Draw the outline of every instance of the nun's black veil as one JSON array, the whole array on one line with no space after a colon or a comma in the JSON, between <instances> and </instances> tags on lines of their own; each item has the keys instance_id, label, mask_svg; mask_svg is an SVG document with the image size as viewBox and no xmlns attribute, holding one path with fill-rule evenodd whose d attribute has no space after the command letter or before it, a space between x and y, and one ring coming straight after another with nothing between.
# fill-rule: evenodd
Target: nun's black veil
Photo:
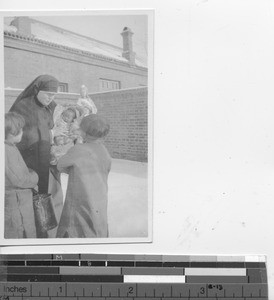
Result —
<instances>
[{"instance_id":1,"label":"nun's black veil","mask_svg":"<svg viewBox=\"0 0 274 300\"><path fill-rule=\"evenodd\" d=\"M54 77L50 75L40 75L29 84L19 95L14 103L10 109L10 111L13 111L15 106L23 99L33 96L36 98L37 94L38 96L39 91L45 91L54 92L56 93L58 89L58 84L59 84L58 80ZM49 108L52 108L50 103Z\"/></svg>"}]
</instances>

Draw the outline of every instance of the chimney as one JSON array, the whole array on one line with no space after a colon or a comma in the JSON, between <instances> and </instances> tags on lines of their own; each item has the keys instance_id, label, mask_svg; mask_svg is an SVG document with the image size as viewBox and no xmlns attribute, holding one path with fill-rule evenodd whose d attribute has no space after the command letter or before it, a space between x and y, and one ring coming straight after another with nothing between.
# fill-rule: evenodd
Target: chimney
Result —
<instances>
[{"instance_id":1,"label":"chimney","mask_svg":"<svg viewBox=\"0 0 274 300\"><path fill-rule=\"evenodd\" d=\"M132 37L133 33L130 28L126 27L124 27L123 31L121 34L123 38L123 51L122 56L128 60L131 65L135 65L135 52L133 52Z\"/></svg>"},{"instance_id":2,"label":"chimney","mask_svg":"<svg viewBox=\"0 0 274 300\"><path fill-rule=\"evenodd\" d=\"M17 33L24 35L30 36L31 34L31 22L29 17L16 17L11 23L11 25L15 26L17 29Z\"/></svg>"}]
</instances>

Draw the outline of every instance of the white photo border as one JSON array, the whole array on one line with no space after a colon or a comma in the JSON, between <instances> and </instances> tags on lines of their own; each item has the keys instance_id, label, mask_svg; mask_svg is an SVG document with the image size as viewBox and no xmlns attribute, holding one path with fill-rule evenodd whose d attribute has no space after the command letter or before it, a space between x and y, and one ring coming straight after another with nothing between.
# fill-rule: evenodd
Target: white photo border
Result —
<instances>
[{"instance_id":1,"label":"white photo border","mask_svg":"<svg viewBox=\"0 0 274 300\"><path fill-rule=\"evenodd\" d=\"M144 243L151 243L153 238L153 122L153 98L154 94L153 90L154 78L154 9L137 9L123 10L119 9L103 10L98 10L73 9L69 10L53 10L31 11L16 10L12 11L0 11L0 28L3 33L4 27L4 17L25 16L43 16L47 17L54 16L71 16L94 15L98 16L115 15L146 15L148 18L148 101L148 174L147 178L148 194L147 202L148 204L148 237L110 238L48 238L42 239L37 238L33 239L29 238L19 239L4 239L4 201L1 200L0 213L0 246L17 246L40 245L74 245L97 244L121 244ZM2 33L0 41L0 94L2 99L0 108L2 112L0 118L1 125L4 129L5 96L4 77L4 39ZM4 200L4 192L5 188L4 183L4 172L2 172L2 176L0 178L0 183L2 186L2 199ZM0 162L3 167L5 165L4 154L4 148L1 149ZM0 138L4 141L4 131L2 130L0 134Z\"/></svg>"}]
</instances>

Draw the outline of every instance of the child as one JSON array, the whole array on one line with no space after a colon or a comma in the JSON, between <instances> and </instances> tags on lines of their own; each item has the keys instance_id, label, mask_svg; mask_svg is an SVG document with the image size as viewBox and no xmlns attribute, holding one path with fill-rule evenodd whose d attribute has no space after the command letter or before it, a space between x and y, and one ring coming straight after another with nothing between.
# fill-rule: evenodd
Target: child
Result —
<instances>
[{"instance_id":1,"label":"child","mask_svg":"<svg viewBox=\"0 0 274 300\"><path fill-rule=\"evenodd\" d=\"M97 113L97 109L94 103L91 98L90 98L88 94L88 90L86 86L82 84L80 92L80 97L77 102L77 106L83 108L84 112L84 116L88 115L89 114L95 114Z\"/></svg>"},{"instance_id":2,"label":"child","mask_svg":"<svg viewBox=\"0 0 274 300\"><path fill-rule=\"evenodd\" d=\"M25 124L24 118L20 115L14 112L5 114L5 238L36 238L36 231L33 206L33 196L31 188L36 187L38 182L38 175L33 170L28 169L19 151L15 145L20 142L23 134L23 128Z\"/></svg>"},{"instance_id":3,"label":"child","mask_svg":"<svg viewBox=\"0 0 274 300\"><path fill-rule=\"evenodd\" d=\"M69 174L68 187L65 202L57 232L57 238L62 238L66 237L73 238L85 238L108 237L108 222L107 218L108 186L107 182L111 164L111 158L107 150L103 144L103 138L109 133L109 125L101 118L93 114L83 118L80 127L84 140L84 144L77 144L68 151L67 154L60 158L57 165L59 171Z\"/></svg>"},{"instance_id":4,"label":"child","mask_svg":"<svg viewBox=\"0 0 274 300\"><path fill-rule=\"evenodd\" d=\"M82 114L82 118L90 114L93 114L93 110L94 111L92 107L88 101L89 100L83 99L82 100L77 102L77 108L83 112Z\"/></svg>"}]
</instances>

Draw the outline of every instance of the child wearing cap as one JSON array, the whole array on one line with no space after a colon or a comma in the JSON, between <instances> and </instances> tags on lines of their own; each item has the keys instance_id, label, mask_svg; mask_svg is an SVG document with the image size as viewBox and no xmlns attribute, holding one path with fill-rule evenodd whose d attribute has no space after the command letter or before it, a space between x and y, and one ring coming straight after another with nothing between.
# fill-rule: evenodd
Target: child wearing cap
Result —
<instances>
[{"instance_id":1,"label":"child wearing cap","mask_svg":"<svg viewBox=\"0 0 274 300\"><path fill-rule=\"evenodd\" d=\"M57 232L56 238L99 238L108 237L108 223L107 214L108 192L108 176L111 166L111 158L103 142L104 137L109 133L109 126L104 119L94 114L92 114L83 118L81 122L80 127L84 141L84 144L77 144L73 147L63 156L59 160L57 166L59 171L69 174L68 185L65 202Z\"/></svg>"}]
</instances>

